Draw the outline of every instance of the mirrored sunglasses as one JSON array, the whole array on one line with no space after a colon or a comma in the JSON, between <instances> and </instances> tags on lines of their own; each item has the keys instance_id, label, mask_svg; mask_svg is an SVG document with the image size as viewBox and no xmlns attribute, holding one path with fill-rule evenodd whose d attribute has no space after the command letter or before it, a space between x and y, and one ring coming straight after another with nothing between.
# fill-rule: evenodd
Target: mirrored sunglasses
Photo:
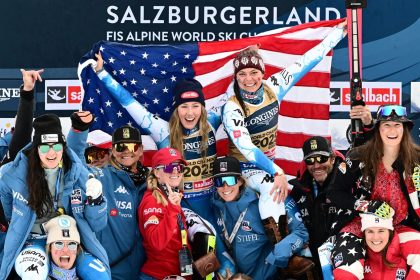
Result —
<instances>
[{"instance_id":1,"label":"mirrored sunglasses","mask_svg":"<svg viewBox=\"0 0 420 280\"><path fill-rule=\"evenodd\" d=\"M89 151L89 152L86 156L86 160L88 164L90 164L95 161L103 159L108 153L108 151L106 150L102 150L103 149L99 150L95 150Z\"/></svg>"},{"instance_id":2,"label":"mirrored sunglasses","mask_svg":"<svg viewBox=\"0 0 420 280\"><path fill-rule=\"evenodd\" d=\"M61 241L57 241L52 243L55 249L58 250L63 250L66 245L70 251L76 251L78 246L78 243L74 241L71 241L66 244L65 242Z\"/></svg>"},{"instance_id":3,"label":"mirrored sunglasses","mask_svg":"<svg viewBox=\"0 0 420 280\"><path fill-rule=\"evenodd\" d=\"M169 174L175 172L173 171L177 171L179 173L183 173L185 167L184 164L175 162L167 165L160 165L155 168L158 169L163 169L164 172Z\"/></svg>"},{"instance_id":4,"label":"mirrored sunglasses","mask_svg":"<svg viewBox=\"0 0 420 280\"><path fill-rule=\"evenodd\" d=\"M377 113L379 117L390 117L393 113L399 117L407 117L407 114L406 109L404 106L394 105L385 105L387 106L383 106L378 109L378 113Z\"/></svg>"},{"instance_id":5,"label":"mirrored sunglasses","mask_svg":"<svg viewBox=\"0 0 420 280\"><path fill-rule=\"evenodd\" d=\"M63 150L63 144L61 143L58 143L54 144L43 144L38 146L38 151L39 149L40 153L44 154L48 153L51 148L56 152L59 152Z\"/></svg>"},{"instance_id":6,"label":"mirrored sunglasses","mask_svg":"<svg viewBox=\"0 0 420 280\"><path fill-rule=\"evenodd\" d=\"M320 156L310 157L306 159L305 160L306 165L312 165L316 163L314 162L316 162L320 164L322 164L328 161L329 159L329 157L328 156L320 155L318 155Z\"/></svg>"},{"instance_id":7,"label":"mirrored sunglasses","mask_svg":"<svg viewBox=\"0 0 420 280\"><path fill-rule=\"evenodd\" d=\"M127 149L131 152L135 152L139 149L140 145L139 143L115 143L117 144L113 144L114 149L118 152L122 152L126 149Z\"/></svg>"},{"instance_id":8,"label":"mirrored sunglasses","mask_svg":"<svg viewBox=\"0 0 420 280\"><path fill-rule=\"evenodd\" d=\"M237 184L238 180L239 179L235 176L226 176L224 177L215 177L214 179L214 183L217 188L222 187L225 183L230 187L231 187Z\"/></svg>"}]
</instances>

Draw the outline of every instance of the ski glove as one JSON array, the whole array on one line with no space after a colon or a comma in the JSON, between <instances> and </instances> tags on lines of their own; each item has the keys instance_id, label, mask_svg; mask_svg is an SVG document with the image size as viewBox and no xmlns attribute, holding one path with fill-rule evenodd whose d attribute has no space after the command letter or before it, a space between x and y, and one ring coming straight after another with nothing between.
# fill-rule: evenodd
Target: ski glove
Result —
<instances>
[{"instance_id":1,"label":"ski glove","mask_svg":"<svg viewBox=\"0 0 420 280\"><path fill-rule=\"evenodd\" d=\"M375 215L384 219L388 219L391 218L392 207L387 203L383 201L374 200L370 201L364 200L357 200L354 207L355 210L361 212L366 213L370 213L375 214Z\"/></svg>"},{"instance_id":2,"label":"ski glove","mask_svg":"<svg viewBox=\"0 0 420 280\"><path fill-rule=\"evenodd\" d=\"M102 188L102 184L98 179L91 177L93 175L89 175L90 178L87 180L86 185L86 195L88 196L87 203L87 204L92 205L100 205L103 199Z\"/></svg>"},{"instance_id":3,"label":"ski glove","mask_svg":"<svg viewBox=\"0 0 420 280\"><path fill-rule=\"evenodd\" d=\"M71 124L74 129L80 131L84 131L88 130L90 126L94 119L94 118L91 119L93 120L88 123L85 123L75 111L74 113L72 113L70 117L71 121Z\"/></svg>"}]
</instances>

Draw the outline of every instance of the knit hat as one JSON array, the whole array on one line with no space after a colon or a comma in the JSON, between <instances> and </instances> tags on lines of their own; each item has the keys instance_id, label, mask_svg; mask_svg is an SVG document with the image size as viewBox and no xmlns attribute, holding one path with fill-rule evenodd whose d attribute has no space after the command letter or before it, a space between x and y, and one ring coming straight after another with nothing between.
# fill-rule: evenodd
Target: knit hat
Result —
<instances>
[{"instance_id":1,"label":"knit hat","mask_svg":"<svg viewBox=\"0 0 420 280\"><path fill-rule=\"evenodd\" d=\"M180 105L187 102L198 102L205 106L205 101L201 83L196 80L191 78L192 79L184 79L176 84L173 90L174 100L173 107L176 108Z\"/></svg>"},{"instance_id":2,"label":"knit hat","mask_svg":"<svg viewBox=\"0 0 420 280\"><path fill-rule=\"evenodd\" d=\"M126 125L116 129L113 133L112 138L112 144L123 143L142 143L141 134L139 130L138 129L128 125Z\"/></svg>"},{"instance_id":3,"label":"knit hat","mask_svg":"<svg viewBox=\"0 0 420 280\"><path fill-rule=\"evenodd\" d=\"M167 165L173 162L178 161L182 162L184 165L188 165L186 161L183 158L181 154L178 150L171 148L167 147L159 150L153 155L152 160L152 168L154 169L158 166L163 165Z\"/></svg>"},{"instance_id":4,"label":"knit hat","mask_svg":"<svg viewBox=\"0 0 420 280\"><path fill-rule=\"evenodd\" d=\"M391 217L387 219L382 218L377 216L377 215L370 213L362 213L358 215L361 217L361 223L362 225L361 230L362 232L366 230L368 228L374 227L385 228L390 230L394 230L393 223L393 218L392 218L395 212L394 210L391 210Z\"/></svg>"},{"instance_id":5,"label":"knit hat","mask_svg":"<svg viewBox=\"0 0 420 280\"><path fill-rule=\"evenodd\" d=\"M241 174L240 164L238 160L236 158L232 157L220 157L215 160L213 164L213 175L214 177L233 176L240 176Z\"/></svg>"},{"instance_id":6,"label":"knit hat","mask_svg":"<svg viewBox=\"0 0 420 280\"><path fill-rule=\"evenodd\" d=\"M75 219L69 216L65 215L60 215L48 221L46 225L45 224L45 229L47 233L47 245L56 241L74 241L80 244L80 236L77 228Z\"/></svg>"},{"instance_id":7,"label":"knit hat","mask_svg":"<svg viewBox=\"0 0 420 280\"><path fill-rule=\"evenodd\" d=\"M258 48L254 46L252 46L240 52L233 61L234 71L235 76L241 70L245 68L254 68L260 70L263 74L265 71L265 66L263 60L259 54L258 53Z\"/></svg>"},{"instance_id":8,"label":"knit hat","mask_svg":"<svg viewBox=\"0 0 420 280\"><path fill-rule=\"evenodd\" d=\"M332 152L332 150L330 144L326 138L319 136L315 136L306 140L303 145L302 148L304 155L304 159L306 159L312 156L318 155L331 156Z\"/></svg>"},{"instance_id":9,"label":"knit hat","mask_svg":"<svg viewBox=\"0 0 420 280\"><path fill-rule=\"evenodd\" d=\"M36 118L33 122L34 133L33 140L33 145L36 146L40 145L44 143L65 143L65 138L63 134L60 120L58 116L54 114L45 114Z\"/></svg>"}]
</instances>

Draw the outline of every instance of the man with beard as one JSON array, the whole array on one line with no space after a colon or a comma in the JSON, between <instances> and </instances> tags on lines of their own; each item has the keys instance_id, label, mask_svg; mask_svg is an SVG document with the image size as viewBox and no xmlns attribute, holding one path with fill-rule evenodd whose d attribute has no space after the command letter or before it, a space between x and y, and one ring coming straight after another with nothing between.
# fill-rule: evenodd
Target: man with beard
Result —
<instances>
[{"instance_id":1,"label":"man with beard","mask_svg":"<svg viewBox=\"0 0 420 280\"><path fill-rule=\"evenodd\" d=\"M302 148L304 156L304 160L302 163L302 167L298 174L297 178L288 181L293 187L290 194L298 205L305 225L309 233L309 246L314 260L319 268L318 249L329 236L329 232L334 221L336 209L326 197L326 192L333 177L340 164L344 159L343 155L337 151L333 151L328 140L320 136L316 136L310 138L305 141Z\"/></svg>"}]
</instances>

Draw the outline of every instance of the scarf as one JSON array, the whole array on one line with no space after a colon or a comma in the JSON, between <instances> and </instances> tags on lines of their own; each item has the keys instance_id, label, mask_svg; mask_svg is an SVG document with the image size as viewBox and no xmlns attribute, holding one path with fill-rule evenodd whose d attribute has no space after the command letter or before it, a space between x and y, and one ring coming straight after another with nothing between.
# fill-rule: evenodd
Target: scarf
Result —
<instances>
[{"instance_id":1,"label":"scarf","mask_svg":"<svg viewBox=\"0 0 420 280\"><path fill-rule=\"evenodd\" d=\"M67 270L68 269L63 269L57 266L54 262L50 262L51 266L49 274L50 279L63 280L77 280L78 278L76 274L76 269L75 267L71 269Z\"/></svg>"},{"instance_id":2,"label":"scarf","mask_svg":"<svg viewBox=\"0 0 420 280\"><path fill-rule=\"evenodd\" d=\"M123 165L118 162L113 158L111 158L111 161L114 166L118 169L125 171L133 181L134 181L135 185L139 185L145 183L149 172L149 169L143 166L142 165L142 164L138 162L136 168L138 172L139 173L136 173L132 172L130 167L127 167Z\"/></svg>"},{"instance_id":3,"label":"scarf","mask_svg":"<svg viewBox=\"0 0 420 280\"><path fill-rule=\"evenodd\" d=\"M257 91L253 92L249 92L240 88L240 94L245 102L252 104L259 104L263 99L264 92L264 88L263 83L260 88Z\"/></svg>"}]
</instances>

